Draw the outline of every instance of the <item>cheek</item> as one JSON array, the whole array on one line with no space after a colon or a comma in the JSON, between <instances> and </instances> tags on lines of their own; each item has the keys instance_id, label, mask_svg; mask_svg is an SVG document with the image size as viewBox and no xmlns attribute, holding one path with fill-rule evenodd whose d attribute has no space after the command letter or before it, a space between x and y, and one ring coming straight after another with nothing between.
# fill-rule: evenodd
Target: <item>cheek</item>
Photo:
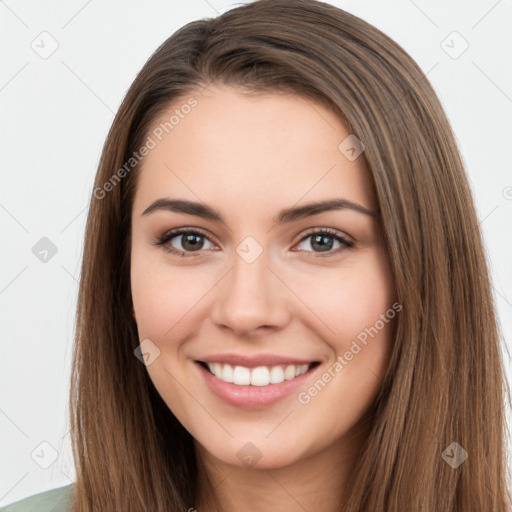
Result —
<instances>
[{"instance_id":1,"label":"cheek","mask_svg":"<svg viewBox=\"0 0 512 512\"><path fill-rule=\"evenodd\" d=\"M366 254L366 258L359 259L356 265L347 265L335 274L331 273L321 280L317 278L310 282L303 282L302 294L307 298L307 305L316 316L328 327L327 342L336 352L343 352L349 348L351 341L359 336L364 339L364 333L378 322L378 330L387 331L383 327L381 319L392 306L394 299L394 290L392 278L387 261L379 252Z\"/></svg>"},{"instance_id":2,"label":"cheek","mask_svg":"<svg viewBox=\"0 0 512 512\"><path fill-rule=\"evenodd\" d=\"M200 273L193 266L180 268L173 268L165 262L165 258L158 254L140 256L134 251L132 256L131 277L131 289L136 321L140 338L149 338L162 348L175 340L191 335L198 325L197 316L201 310L201 303L208 291L212 286L207 276Z\"/></svg>"},{"instance_id":3,"label":"cheek","mask_svg":"<svg viewBox=\"0 0 512 512\"><path fill-rule=\"evenodd\" d=\"M302 389L299 397L299 403L304 404L301 419L313 432L316 427L318 418L322 419L329 434L326 438L325 442L352 429L370 406L381 388L383 379L387 370L394 340L396 318L398 314L392 306L394 302L393 284L388 271L384 266L372 265L367 267L367 273L356 272L341 276L337 282L330 280L330 293L323 295L319 293L309 295L321 318L332 332L326 333L323 341L331 347L332 357L328 366L308 388Z\"/></svg>"},{"instance_id":4,"label":"cheek","mask_svg":"<svg viewBox=\"0 0 512 512\"><path fill-rule=\"evenodd\" d=\"M157 343L161 343L174 335L174 329L179 325L180 319L185 317L197 294L193 292L191 286L186 286L178 279L161 278L153 273L149 273L139 280L136 276L132 282L132 293L136 320L140 335L153 339Z\"/></svg>"},{"instance_id":5,"label":"cheek","mask_svg":"<svg viewBox=\"0 0 512 512\"><path fill-rule=\"evenodd\" d=\"M141 338L149 338L160 344L167 332L176 323L180 302L176 293L170 293L169 290L175 290L179 283L173 275L158 262L158 252L141 251L137 246L132 249L131 262L131 291L137 326Z\"/></svg>"}]
</instances>

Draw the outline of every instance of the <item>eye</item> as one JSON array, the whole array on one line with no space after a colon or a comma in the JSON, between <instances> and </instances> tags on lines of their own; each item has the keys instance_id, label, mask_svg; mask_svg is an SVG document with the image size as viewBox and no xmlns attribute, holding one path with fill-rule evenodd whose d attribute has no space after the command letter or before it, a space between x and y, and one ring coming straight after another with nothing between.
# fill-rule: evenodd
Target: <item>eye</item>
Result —
<instances>
[{"instance_id":1,"label":"eye","mask_svg":"<svg viewBox=\"0 0 512 512\"><path fill-rule=\"evenodd\" d=\"M195 252L200 252L204 247L204 241L207 240L211 243L203 232L196 228L185 228L181 229L175 230L166 233L157 240L156 245L163 246L165 250L172 253L179 254L183 257L198 256L201 254L193 254ZM177 247L173 246L172 242L175 238L179 246ZM191 252L192 254L187 254Z\"/></svg>"},{"instance_id":2,"label":"eye","mask_svg":"<svg viewBox=\"0 0 512 512\"><path fill-rule=\"evenodd\" d=\"M346 249L353 247L354 243L348 240L335 231L327 228L317 229L309 233L301 239L298 245L304 244L305 246L313 249L313 251L306 250L306 252L319 252L315 257L327 257L332 256ZM332 250L336 243L340 246L336 250ZM309 238L309 242L305 243Z\"/></svg>"}]
</instances>

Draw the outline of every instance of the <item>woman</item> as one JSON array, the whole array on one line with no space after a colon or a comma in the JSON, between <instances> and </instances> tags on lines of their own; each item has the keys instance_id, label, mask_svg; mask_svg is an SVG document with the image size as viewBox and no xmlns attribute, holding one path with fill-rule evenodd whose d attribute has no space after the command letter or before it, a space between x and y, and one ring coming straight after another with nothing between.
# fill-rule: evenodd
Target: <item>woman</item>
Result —
<instances>
[{"instance_id":1,"label":"woman","mask_svg":"<svg viewBox=\"0 0 512 512\"><path fill-rule=\"evenodd\" d=\"M365 21L327 4L308 0L260 0L231 10L217 18L191 22L169 38L146 63L125 97L105 143L89 209L79 297L70 405L77 482L65 488L64 511L264 510L383 511L504 511L510 508L505 461L504 378L488 271L472 196L452 131L436 96L422 71L398 45Z\"/></svg>"}]
</instances>

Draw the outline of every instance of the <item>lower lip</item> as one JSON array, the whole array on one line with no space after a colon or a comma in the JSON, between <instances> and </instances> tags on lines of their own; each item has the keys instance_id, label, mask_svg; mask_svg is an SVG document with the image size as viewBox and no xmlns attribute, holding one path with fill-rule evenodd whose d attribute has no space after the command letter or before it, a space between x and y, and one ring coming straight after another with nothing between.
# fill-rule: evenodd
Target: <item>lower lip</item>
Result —
<instances>
[{"instance_id":1,"label":"lower lip","mask_svg":"<svg viewBox=\"0 0 512 512\"><path fill-rule=\"evenodd\" d=\"M307 372L290 380L286 380L278 384L270 384L265 386L239 385L225 382L215 376L200 364L195 362L204 378L210 390L225 402L236 407L247 409L257 409L269 406L288 396L305 384L305 382L317 369L319 365L309 369Z\"/></svg>"}]
</instances>

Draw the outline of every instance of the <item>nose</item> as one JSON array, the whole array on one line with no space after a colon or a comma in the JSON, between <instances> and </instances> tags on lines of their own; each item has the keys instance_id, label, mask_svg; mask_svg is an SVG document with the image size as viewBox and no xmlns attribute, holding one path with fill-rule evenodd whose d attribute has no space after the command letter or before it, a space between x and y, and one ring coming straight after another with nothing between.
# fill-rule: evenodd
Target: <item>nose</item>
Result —
<instances>
[{"instance_id":1,"label":"nose","mask_svg":"<svg viewBox=\"0 0 512 512\"><path fill-rule=\"evenodd\" d=\"M269 266L269 262L263 254L250 264L237 254L234 258L233 266L226 276L216 286L217 292L213 300L213 309L211 318L215 325L225 330L230 330L236 337L249 337L261 332L262 334L272 330L278 330L286 326L290 320L289 308L290 292Z\"/></svg>"}]
</instances>

